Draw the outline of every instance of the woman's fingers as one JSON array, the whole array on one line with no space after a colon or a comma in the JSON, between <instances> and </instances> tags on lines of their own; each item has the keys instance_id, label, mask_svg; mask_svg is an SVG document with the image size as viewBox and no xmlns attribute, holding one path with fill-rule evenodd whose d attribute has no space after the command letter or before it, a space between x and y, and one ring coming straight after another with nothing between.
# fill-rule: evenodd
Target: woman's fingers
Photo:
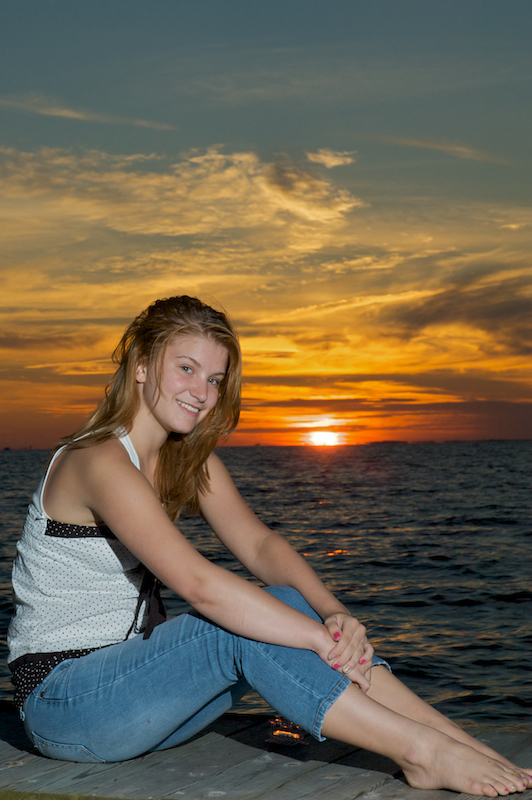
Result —
<instances>
[{"instance_id":1,"label":"woman's fingers","mask_svg":"<svg viewBox=\"0 0 532 800\"><path fill-rule=\"evenodd\" d=\"M342 635L341 628L341 619L342 615L336 614L326 618L323 623L327 629L331 637L335 642L339 641Z\"/></svg>"},{"instance_id":2,"label":"woman's fingers","mask_svg":"<svg viewBox=\"0 0 532 800\"><path fill-rule=\"evenodd\" d=\"M331 638L335 643L327 655L327 660L331 667L348 678L364 692L369 691L373 651L373 648L366 638L366 628L356 618L346 614L335 614L323 621Z\"/></svg>"},{"instance_id":3,"label":"woman's fingers","mask_svg":"<svg viewBox=\"0 0 532 800\"><path fill-rule=\"evenodd\" d=\"M369 642L367 642L363 655L359 660L349 658L344 661L339 657L334 659L332 664L333 668L346 675L351 678L350 673L356 668L361 674L366 675L372 666L373 648Z\"/></svg>"},{"instance_id":4,"label":"woman's fingers","mask_svg":"<svg viewBox=\"0 0 532 800\"><path fill-rule=\"evenodd\" d=\"M325 623L331 636L336 642L329 654L329 661L338 661L340 666L344 666L349 661L356 663L363 657L368 644L366 636L366 628L356 618L345 615L340 619L341 631L336 630L333 620L328 619Z\"/></svg>"},{"instance_id":5,"label":"woman's fingers","mask_svg":"<svg viewBox=\"0 0 532 800\"><path fill-rule=\"evenodd\" d=\"M358 666L348 670L347 674L343 669L344 674L356 685L363 691L366 693L370 687L370 677L371 673L368 673L368 675L363 674L363 673Z\"/></svg>"}]
</instances>

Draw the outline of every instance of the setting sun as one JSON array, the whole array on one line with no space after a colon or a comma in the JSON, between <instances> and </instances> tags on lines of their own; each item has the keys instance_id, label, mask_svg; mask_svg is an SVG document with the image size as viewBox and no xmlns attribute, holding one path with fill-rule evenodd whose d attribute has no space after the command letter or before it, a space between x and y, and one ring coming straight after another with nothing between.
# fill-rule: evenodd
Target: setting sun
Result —
<instances>
[{"instance_id":1,"label":"setting sun","mask_svg":"<svg viewBox=\"0 0 532 800\"><path fill-rule=\"evenodd\" d=\"M312 445L319 446L333 446L337 444L338 438L336 434L332 432L326 431L319 431L311 434L310 438Z\"/></svg>"}]
</instances>

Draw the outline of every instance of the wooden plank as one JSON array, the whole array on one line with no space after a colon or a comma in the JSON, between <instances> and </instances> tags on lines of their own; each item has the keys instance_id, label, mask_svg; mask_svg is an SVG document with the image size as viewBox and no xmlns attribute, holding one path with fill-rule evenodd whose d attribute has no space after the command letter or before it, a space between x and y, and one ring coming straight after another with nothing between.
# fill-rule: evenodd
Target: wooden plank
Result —
<instances>
[{"instance_id":1,"label":"wooden plank","mask_svg":"<svg viewBox=\"0 0 532 800\"><path fill-rule=\"evenodd\" d=\"M351 800L356 797L362 800L472 800L469 795L458 795L454 792L415 790L394 777L400 769L389 759L330 740L320 744L312 738L294 747L279 747L267 741L271 733L267 715L226 715L192 740L174 749L145 755L127 762L96 764L54 761L34 754L16 714L1 704L0 735L0 800L60 800L78 800L82 797L125 798L132 800L162 799L207 800L218 797L235 800ZM499 750L517 763L532 763L532 731L499 731L487 729L476 732L478 738ZM532 789L516 796L523 800L532 800Z\"/></svg>"},{"instance_id":2,"label":"wooden plank","mask_svg":"<svg viewBox=\"0 0 532 800\"><path fill-rule=\"evenodd\" d=\"M146 770L147 766L156 769L162 764L169 759L169 754L173 752L175 757L176 750L147 754L131 760L119 762L96 763L76 762L62 762L64 768L60 773L43 776L40 785L41 790L55 793L66 792L72 792L82 795L94 793L103 783L110 784L115 783L119 790L122 778L127 779ZM206 745L213 752L217 751L216 740L209 739Z\"/></svg>"},{"instance_id":3,"label":"wooden plank","mask_svg":"<svg viewBox=\"0 0 532 800\"><path fill-rule=\"evenodd\" d=\"M242 746L237 750L232 741L211 731L201 738L173 749L145 755L133 760L111 764L99 765L77 764L78 770L77 774L43 784L43 789L56 792L69 791L84 795L97 794L114 797L161 797L169 788L174 789L181 785L188 785L207 775L214 775L229 765L237 764L244 760L252 758L257 752L254 748ZM97 771L93 767L101 767Z\"/></svg>"},{"instance_id":4,"label":"wooden plank","mask_svg":"<svg viewBox=\"0 0 532 800\"><path fill-rule=\"evenodd\" d=\"M516 754L524 749L530 748L530 756L532 756L532 733L529 728L521 730L506 730L483 728L478 733L472 734L480 741L501 752L508 758L512 759L516 758ZM532 757L529 757L527 763L532 763Z\"/></svg>"},{"instance_id":5,"label":"wooden plank","mask_svg":"<svg viewBox=\"0 0 532 800\"><path fill-rule=\"evenodd\" d=\"M165 794L163 798L183 798L183 800L206 800L210 798L228 796L233 800L253 800L264 795L274 796L279 788L322 766L319 762L312 761L304 762L291 759L276 753L263 752L253 758L219 773L211 778L195 782L189 786L176 788L176 790Z\"/></svg>"},{"instance_id":6,"label":"wooden plank","mask_svg":"<svg viewBox=\"0 0 532 800\"><path fill-rule=\"evenodd\" d=\"M358 800L457 800L457 793L445 790L429 790L415 789L399 780L392 780L368 794L358 796Z\"/></svg>"},{"instance_id":7,"label":"wooden plank","mask_svg":"<svg viewBox=\"0 0 532 800\"><path fill-rule=\"evenodd\" d=\"M318 769L303 775L298 775L297 779L264 794L255 794L251 797L263 800L324 800L349 800L374 792L376 788L391 780L390 776L383 773L367 771L336 764L325 764Z\"/></svg>"},{"instance_id":8,"label":"wooden plank","mask_svg":"<svg viewBox=\"0 0 532 800\"><path fill-rule=\"evenodd\" d=\"M0 762L9 759L17 759L25 751L22 751L6 741L0 740ZM0 768L1 770L1 763Z\"/></svg>"},{"instance_id":9,"label":"wooden plank","mask_svg":"<svg viewBox=\"0 0 532 800\"><path fill-rule=\"evenodd\" d=\"M369 751L361 750L357 750L352 753L337 759L336 762L350 767L354 767L369 770L381 771L390 775L396 777L402 774L401 768L397 764L387 757Z\"/></svg>"},{"instance_id":10,"label":"wooden plank","mask_svg":"<svg viewBox=\"0 0 532 800\"><path fill-rule=\"evenodd\" d=\"M503 734L500 740L500 747L495 748L505 753L503 754L517 765L521 766L532 765L532 731L517 734L511 733Z\"/></svg>"},{"instance_id":11,"label":"wooden plank","mask_svg":"<svg viewBox=\"0 0 532 800\"><path fill-rule=\"evenodd\" d=\"M52 772L60 773L65 770L65 765L69 762L60 762L38 756L29 755L19 759L11 766L0 771L0 789L22 789L34 790L41 787L42 783L46 780L47 773Z\"/></svg>"},{"instance_id":12,"label":"wooden plank","mask_svg":"<svg viewBox=\"0 0 532 800\"><path fill-rule=\"evenodd\" d=\"M246 793L252 798L262 786L275 787L285 782L287 778L287 769L294 768L299 772L313 769L318 765L314 762L308 764L289 759L279 754L262 752L241 743L228 742L231 746L228 758L218 759L213 764L212 753L199 766L196 761L196 768L187 772L181 769L179 754L174 751L174 760L167 763L166 774L160 784L158 774L152 774L151 769L145 770L140 776L136 775L128 797L132 800L145 797L147 792L151 792L155 780L156 790L151 796L166 797L218 796L219 792L233 794L237 786L246 786ZM105 785L101 787L108 795L110 787Z\"/></svg>"},{"instance_id":13,"label":"wooden plank","mask_svg":"<svg viewBox=\"0 0 532 800\"><path fill-rule=\"evenodd\" d=\"M106 772L115 765L111 764L89 764L77 762L62 762L60 770L47 770L43 769L37 770L32 773L28 771L20 775L19 779L9 784L6 788L26 793L34 792L56 794L60 792L73 793L77 795L83 794L78 788L77 777L85 772L90 774L92 781L98 784L102 781L102 772Z\"/></svg>"},{"instance_id":14,"label":"wooden plank","mask_svg":"<svg viewBox=\"0 0 532 800\"><path fill-rule=\"evenodd\" d=\"M3 790L0 794L0 800L85 800L78 795L64 794L60 795L36 792L21 792L14 790ZM106 798L99 796L101 797L92 797L91 800L115 800L112 798Z\"/></svg>"}]
</instances>

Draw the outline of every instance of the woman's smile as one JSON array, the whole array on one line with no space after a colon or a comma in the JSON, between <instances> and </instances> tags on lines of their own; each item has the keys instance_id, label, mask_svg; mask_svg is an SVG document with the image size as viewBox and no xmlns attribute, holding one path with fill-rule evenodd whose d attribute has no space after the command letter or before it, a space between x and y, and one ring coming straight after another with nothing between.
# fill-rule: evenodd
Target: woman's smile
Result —
<instances>
[{"instance_id":1,"label":"woman's smile","mask_svg":"<svg viewBox=\"0 0 532 800\"><path fill-rule=\"evenodd\" d=\"M155 364L146 365L142 363L137 367L137 382L140 388L142 405L166 432L188 433L213 409L218 400L220 386L225 377L228 361L228 353L224 347L206 336L183 335L175 337L167 346L160 374L158 375Z\"/></svg>"},{"instance_id":2,"label":"woman's smile","mask_svg":"<svg viewBox=\"0 0 532 800\"><path fill-rule=\"evenodd\" d=\"M188 411L193 412L191 413L198 414L199 412L199 408L197 408L191 405L179 400L175 401L182 407Z\"/></svg>"}]
</instances>

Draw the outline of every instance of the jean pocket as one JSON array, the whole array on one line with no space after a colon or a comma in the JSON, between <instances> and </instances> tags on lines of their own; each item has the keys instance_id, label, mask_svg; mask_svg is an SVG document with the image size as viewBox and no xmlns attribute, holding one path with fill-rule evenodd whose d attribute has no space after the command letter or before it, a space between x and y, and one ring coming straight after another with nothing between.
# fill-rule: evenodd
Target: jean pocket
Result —
<instances>
[{"instance_id":1,"label":"jean pocket","mask_svg":"<svg viewBox=\"0 0 532 800\"><path fill-rule=\"evenodd\" d=\"M90 762L105 763L105 760L98 757L84 746L76 744L65 744L53 742L43 738L31 731L30 737L34 744L41 754L47 757L55 759L78 762Z\"/></svg>"},{"instance_id":2,"label":"jean pocket","mask_svg":"<svg viewBox=\"0 0 532 800\"><path fill-rule=\"evenodd\" d=\"M30 693L29 697L42 698L46 698L49 700L63 700L65 695L64 690L64 682L66 678L64 671L76 660L71 658L62 661L58 664L48 673L40 684Z\"/></svg>"}]
</instances>

